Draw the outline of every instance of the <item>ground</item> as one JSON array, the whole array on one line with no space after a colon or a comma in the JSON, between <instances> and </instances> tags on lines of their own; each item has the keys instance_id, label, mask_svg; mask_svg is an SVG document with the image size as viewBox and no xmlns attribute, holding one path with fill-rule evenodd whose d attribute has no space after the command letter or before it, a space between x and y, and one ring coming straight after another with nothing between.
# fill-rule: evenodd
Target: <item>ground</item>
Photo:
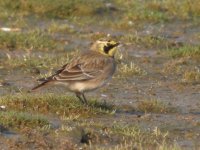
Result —
<instances>
[{"instance_id":1,"label":"ground","mask_svg":"<svg viewBox=\"0 0 200 150\"><path fill-rule=\"evenodd\" d=\"M0 139L1 149L94 149L98 150L109 149L119 150L130 149L200 149L200 47L199 43L200 37L200 2L196 0L188 0L176 1L170 0L162 1L156 0L152 1L142 0L131 1L127 0L118 0L100 1L86 0L87 3L77 0L60 0L55 2L50 0L41 1L37 0L24 1L20 0L13 1L9 0L1 0L0 5L0 94ZM105 87L85 95L89 100L89 106L82 105L72 93L68 92L62 87L53 87L32 93L28 91L37 84L37 79L52 74L58 68L68 62L81 51L88 50L92 42L105 37L120 41L122 45L116 54L117 70L111 81Z\"/></svg>"}]
</instances>

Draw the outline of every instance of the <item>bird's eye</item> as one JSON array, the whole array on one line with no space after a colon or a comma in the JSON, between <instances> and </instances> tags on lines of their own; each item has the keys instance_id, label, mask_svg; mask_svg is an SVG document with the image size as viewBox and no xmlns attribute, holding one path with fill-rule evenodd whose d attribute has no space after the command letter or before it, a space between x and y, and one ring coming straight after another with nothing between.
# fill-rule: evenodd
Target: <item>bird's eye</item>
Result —
<instances>
[{"instance_id":1,"label":"bird's eye","mask_svg":"<svg viewBox=\"0 0 200 150\"><path fill-rule=\"evenodd\" d=\"M112 45L109 43L107 43L106 46L109 47Z\"/></svg>"}]
</instances>

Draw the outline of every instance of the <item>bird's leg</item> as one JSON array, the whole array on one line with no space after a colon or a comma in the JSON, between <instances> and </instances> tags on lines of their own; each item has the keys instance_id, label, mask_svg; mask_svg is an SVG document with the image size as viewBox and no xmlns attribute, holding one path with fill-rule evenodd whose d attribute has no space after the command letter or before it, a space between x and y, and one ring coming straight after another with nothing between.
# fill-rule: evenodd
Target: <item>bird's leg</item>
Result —
<instances>
[{"instance_id":1,"label":"bird's leg","mask_svg":"<svg viewBox=\"0 0 200 150\"><path fill-rule=\"evenodd\" d=\"M88 104L87 100L83 92L82 94L83 99L86 105L87 104Z\"/></svg>"},{"instance_id":2,"label":"bird's leg","mask_svg":"<svg viewBox=\"0 0 200 150\"><path fill-rule=\"evenodd\" d=\"M82 103L84 104L85 103L83 99L81 97L81 93L76 93L76 96L81 102Z\"/></svg>"}]
</instances>

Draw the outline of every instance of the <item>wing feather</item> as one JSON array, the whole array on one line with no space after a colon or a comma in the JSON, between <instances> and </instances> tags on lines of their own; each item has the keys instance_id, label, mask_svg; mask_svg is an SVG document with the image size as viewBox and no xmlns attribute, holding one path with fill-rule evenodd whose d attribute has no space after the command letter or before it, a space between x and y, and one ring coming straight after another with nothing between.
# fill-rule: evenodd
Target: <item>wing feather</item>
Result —
<instances>
[{"instance_id":1,"label":"wing feather","mask_svg":"<svg viewBox=\"0 0 200 150\"><path fill-rule=\"evenodd\" d=\"M82 56L81 59L79 58L75 60L74 60L69 64L64 65L61 69L56 72L52 77L53 80L62 81L78 81L89 80L95 78L103 72L103 66L104 66L102 61L97 62L94 58L95 57L87 57L87 61L84 61L84 56ZM86 56L88 56L87 54Z\"/></svg>"}]
</instances>

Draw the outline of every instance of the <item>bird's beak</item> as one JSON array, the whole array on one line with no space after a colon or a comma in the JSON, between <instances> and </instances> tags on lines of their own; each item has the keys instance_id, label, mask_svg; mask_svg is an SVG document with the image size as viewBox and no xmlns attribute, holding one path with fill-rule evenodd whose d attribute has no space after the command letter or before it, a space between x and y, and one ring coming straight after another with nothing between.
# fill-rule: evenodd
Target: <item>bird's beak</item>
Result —
<instances>
[{"instance_id":1,"label":"bird's beak","mask_svg":"<svg viewBox=\"0 0 200 150\"><path fill-rule=\"evenodd\" d=\"M118 42L113 46L116 47L120 45L120 43Z\"/></svg>"}]
</instances>

